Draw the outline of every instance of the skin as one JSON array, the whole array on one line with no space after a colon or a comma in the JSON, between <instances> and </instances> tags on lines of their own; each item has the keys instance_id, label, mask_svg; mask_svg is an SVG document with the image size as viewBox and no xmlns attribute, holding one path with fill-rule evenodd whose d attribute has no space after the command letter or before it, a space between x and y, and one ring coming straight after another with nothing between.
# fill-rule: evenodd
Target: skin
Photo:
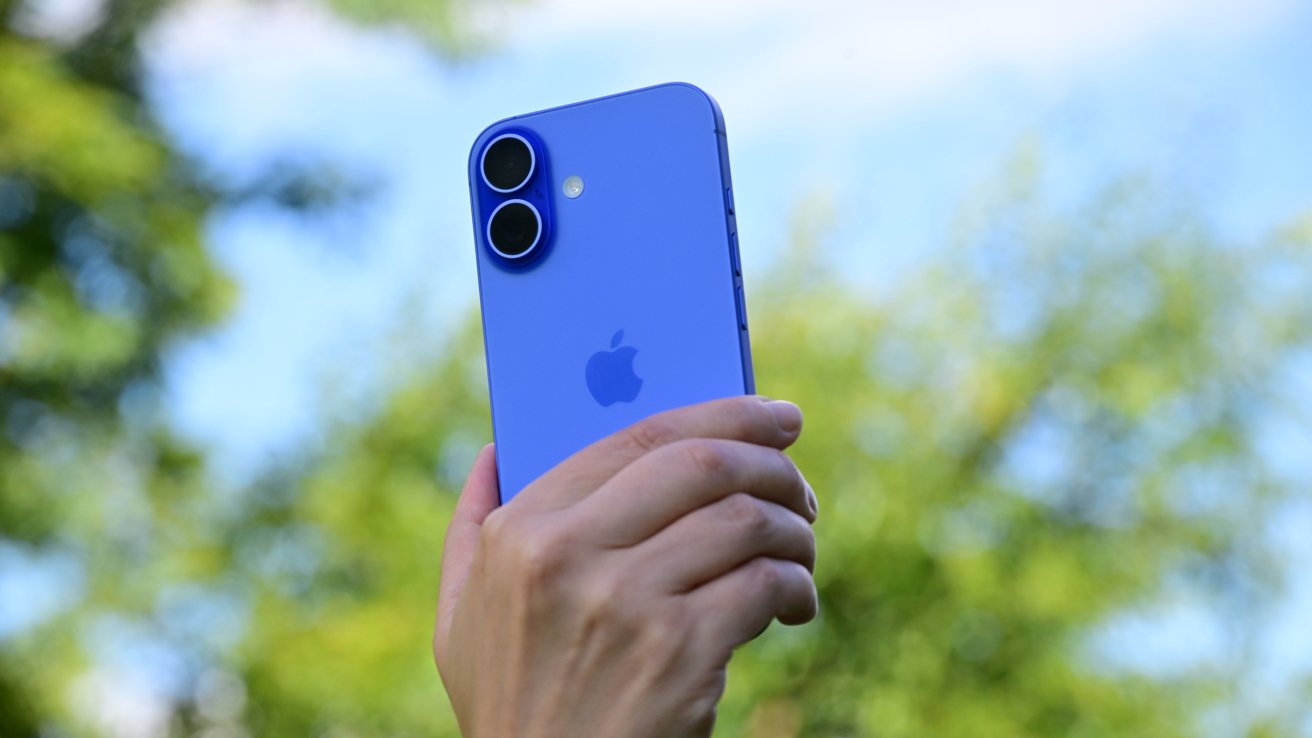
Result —
<instances>
[{"instance_id":1,"label":"skin","mask_svg":"<svg viewBox=\"0 0 1312 738\"><path fill-rule=\"evenodd\" d=\"M465 738L573 738L590 735L617 738L664 738L710 735L733 649L760 634L775 619L790 626L810 621L817 613L814 570L816 499L808 483L783 451L799 438L803 415L794 404L751 396L712 401L656 415L583 449L522 490L510 504L499 508L493 447L485 447L474 464L447 533L433 649L437 664Z\"/></svg>"}]
</instances>

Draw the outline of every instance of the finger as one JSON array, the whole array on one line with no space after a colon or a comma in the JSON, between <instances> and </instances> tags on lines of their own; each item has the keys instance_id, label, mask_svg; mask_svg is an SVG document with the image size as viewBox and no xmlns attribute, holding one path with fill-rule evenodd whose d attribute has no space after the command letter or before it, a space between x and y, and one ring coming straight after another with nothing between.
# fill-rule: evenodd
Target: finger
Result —
<instances>
[{"instance_id":1,"label":"finger","mask_svg":"<svg viewBox=\"0 0 1312 738\"><path fill-rule=\"evenodd\" d=\"M440 662L451 620L451 616L468 579L479 539L479 533L484 520L499 504L498 483L494 444L488 444L477 455L447 529L442 559L440 587L434 641L435 658Z\"/></svg>"},{"instance_id":2,"label":"finger","mask_svg":"<svg viewBox=\"0 0 1312 738\"><path fill-rule=\"evenodd\" d=\"M719 399L658 413L602 439L581 450L542 476L545 484L537 485L528 497L537 503L552 506L565 506L582 499L637 459L669 444L692 438L713 438L737 440L778 449L787 448L799 438L802 425L802 410L790 402L752 395Z\"/></svg>"},{"instance_id":3,"label":"finger","mask_svg":"<svg viewBox=\"0 0 1312 738\"><path fill-rule=\"evenodd\" d=\"M743 564L760 556L796 562L813 572L816 552L814 534L809 523L794 512L780 505L743 493L737 493L689 513L633 549L640 566L655 573L660 587L674 593L685 593L709 581L729 573ZM653 567L650 562L661 562Z\"/></svg>"},{"instance_id":4,"label":"finger","mask_svg":"<svg viewBox=\"0 0 1312 738\"><path fill-rule=\"evenodd\" d=\"M738 492L744 492L786 507L809 521L815 520L814 495L793 462L781 451L740 441L709 439L692 439L669 444L641 458L621 471L579 505L578 512L586 522L584 528L593 532L606 546L631 546L647 539L686 514Z\"/></svg>"},{"instance_id":5,"label":"finger","mask_svg":"<svg viewBox=\"0 0 1312 738\"><path fill-rule=\"evenodd\" d=\"M818 611L818 600L813 578L806 568L797 562L759 557L744 564L726 575L708 582L685 596L698 624L697 637L706 653L722 655L757 636L776 618L785 625L799 625L813 620Z\"/></svg>"}]
</instances>

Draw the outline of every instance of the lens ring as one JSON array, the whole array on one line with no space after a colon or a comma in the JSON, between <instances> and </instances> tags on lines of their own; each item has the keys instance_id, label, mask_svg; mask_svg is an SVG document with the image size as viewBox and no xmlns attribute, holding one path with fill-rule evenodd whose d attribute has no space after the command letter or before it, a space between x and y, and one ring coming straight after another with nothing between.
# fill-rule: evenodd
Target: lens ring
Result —
<instances>
[{"instance_id":1,"label":"lens ring","mask_svg":"<svg viewBox=\"0 0 1312 738\"><path fill-rule=\"evenodd\" d=\"M489 247L498 255L505 259L512 260L521 260L534 252L542 237L543 225L541 214L533 204L523 199L513 199L502 203L495 208L488 220L486 230L486 236ZM536 229L532 241L526 246L514 253L506 251L499 247L493 234L493 227L497 220L498 215L508 206L525 206L531 213L536 223Z\"/></svg>"},{"instance_id":2,"label":"lens ring","mask_svg":"<svg viewBox=\"0 0 1312 738\"><path fill-rule=\"evenodd\" d=\"M532 177L536 168L536 153L534 148L524 136L514 133L504 133L493 139L484 149L480 161L480 174L485 184L491 189L499 193L510 193L523 187ZM505 187L499 187L492 182L488 175L487 160L489 152L500 143L507 140L514 140L520 142L529 155L528 168L523 177L511 186Z\"/></svg>"}]
</instances>

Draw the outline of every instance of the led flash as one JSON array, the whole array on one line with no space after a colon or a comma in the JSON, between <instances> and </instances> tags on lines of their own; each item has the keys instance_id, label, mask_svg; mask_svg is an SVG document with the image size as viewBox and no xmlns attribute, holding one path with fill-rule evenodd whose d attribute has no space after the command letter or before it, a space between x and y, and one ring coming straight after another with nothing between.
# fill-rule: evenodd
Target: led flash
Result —
<instances>
[{"instance_id":1,"label":"led flash","mask_svg":"<svg viewBox=\"0 0 1312 738\"><path fill-rule=\"evenodd\" d=\"M572 175L563 180L562 191L566 198L573 199L577 198L583 193L584 185L582 178L576 175Z\"/></svg>"}]
</instances>

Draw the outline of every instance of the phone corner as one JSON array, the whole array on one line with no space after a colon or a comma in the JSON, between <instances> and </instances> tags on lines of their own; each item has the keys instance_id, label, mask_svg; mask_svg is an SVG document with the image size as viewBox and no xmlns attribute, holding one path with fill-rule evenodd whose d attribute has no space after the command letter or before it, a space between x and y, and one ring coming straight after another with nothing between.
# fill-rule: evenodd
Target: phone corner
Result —
<instances>
[{"instance_id":1,"label":"phone corner","mask_svg":"<svg viewBox=\"0 0 1312 738\"><path fill-rule=\"evenodd\" d=\"M710 111L714 129L717 133L724 134L725 130L725 125L723 112L717 100L709 93L698 85L682 81L673 81L656 86L659 88L667 88L673 90L684 91L694 96L697 100L697 104L703 105Z\"/></svg>"}]
</instances>

